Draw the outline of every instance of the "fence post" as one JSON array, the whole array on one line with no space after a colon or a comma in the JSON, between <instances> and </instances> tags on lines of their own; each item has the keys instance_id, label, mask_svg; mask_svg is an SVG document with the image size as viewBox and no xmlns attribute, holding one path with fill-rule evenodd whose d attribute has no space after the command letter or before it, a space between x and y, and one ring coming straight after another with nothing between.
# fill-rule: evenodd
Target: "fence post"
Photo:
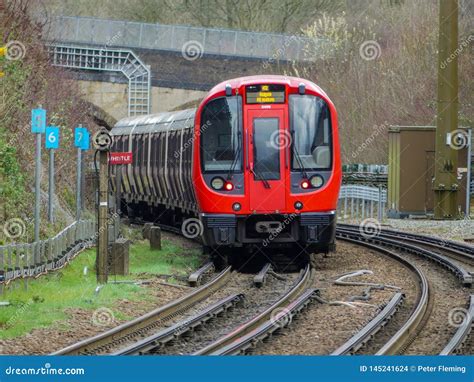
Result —
<instances>
[{"instance_id":1,"label":"fence post","mask_svg":"<svg viewBox=\"0 0 474 382\"><path fill-rule=\"evenodd\" d=\"M383 218L383 212L382 207L383 209L382 200L382 189L379 185L378 190L378 218L379 222L381 222Z\"/></svg>"},{"instance_id":2,"label":"fence post","mask_svg":"<svg viewBox=\"0 0 474 382\"><path fill-rule=\"evenodd\" d=\"M346 219L347 211L347 195L345 195L344 200L344 220Z\"/></svg>"}]
</instances>

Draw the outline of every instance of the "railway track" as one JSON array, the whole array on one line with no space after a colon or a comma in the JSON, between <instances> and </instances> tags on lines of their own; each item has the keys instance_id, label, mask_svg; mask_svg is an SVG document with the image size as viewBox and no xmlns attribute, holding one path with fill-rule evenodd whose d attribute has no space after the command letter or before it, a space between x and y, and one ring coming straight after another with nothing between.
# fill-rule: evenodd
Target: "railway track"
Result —
<instances>
[{"instance_id":1,"label":"railway track","mask_svg":"<svg viewBox=\"0 0 474 382\"><path fill-rule=\"evenodd\" d=\"M310 280L311 272L308 265L300 274L291 287L287 289L266 309L246 321L234 316L240 312L231 312L219 321L225 329L225 335L215 335L215 339L206 345L206 340L201 340L202 334L195 341L202 344L194 354L236 354L252 347L255 343L287 325L293 316L297 314L308 305L319 292L313 288L307 289L306 287ZM134 343L112 354L115 355L175 354L180 347L191 353L190 346L197 346L185 343L191 334L199 327L215 319L245 302L247 298L244 292L227 296L214 303L207 306L193 315ZM253 289L259 295L264 294L263 284L258 287L254 283ZM216 327L210 328L206 325L206 330L219 332ZM271 285L266 289L273 289ZM191 278L196 279L196 274ZM202 269L208 269L205 265ZM239 323L236 327L235 322Z\"/></svg>"},{"instance_id":2,"label":"railway track","mask_svg":"<svg viewBox=\"0 0 474 382\"><path fill-rule=\"evenodd\" d=\"M383 232L372 237L362 234L357 226L338 226L337 239L364 246L391 257L404 264L416 277L418 284L416 303L409 317L390 339L384 343L376 353L377 355L394 354L403 354L424 328L429 319L433 304L433 294L426 276L417 266L392 250L406 252L433 261L442 266L457 277L463 286L472 286L473 275L460 264L451 260L451 256L467 263L472 260L470 256L471 246L453 242L443 246L444 241L420 235L409 234L406 238L404 233L399 231ZM224 285L230 271L229 267L214 280L188 295L129 323L124 324L105 333L65 348L54 354L94 354L107 352L122 345L122 349L113 353L117 355L148 354L154 353L166 344L190 333L200 326L234 308L245 300L244 294L231 294L212 304L184 320L144 338L145 333L190 308L210 294L208 284ZM284 327L312 301L318 296L319 290L308 287L311 272L307 266L292 287L280 298L267 309L201 349L191 354L196 355L213 355L244 354L250 351L256 344ZM395 293L393 297L368 324L331 354L355 354L389 323L403 304L405 297L403 293ZM471 295L467 305L468 319L460 325L440 354L456 354L460 352L471 331L474 312L474 295ZM203 274L211 268L211 264L207 264L191 276L190 281L198 286ZM264 269L255 284L259 285L268 270ZM433 249L451 253L445 255ZM124 348L124 343L136 341Z\"/></svg>"},{"instance_id":3,"label":"railway track","mask_svg":"<svg viewBox=\"0 0 474 382\"><path fill-rule=\"evenodd\" d=\"M226 284L231 274L231 269L229 266L209 282L186 295L131 321L125 323L98 335L84 340L69 346L54 353L51 355L87 355L108 353L112 350L123 346L130 341L135 341L146 333L161 326L178 315L182 314L194 306L208 297Z\"/></svg>"},{"instance_id":4,"label":"railway track","mask_svg":"<svg viewBox=\"0 0 474 382\"><path fill-rule=\"evenodd\" d=\"M415 246L404 241L396 243L393 238L389 238L384 235L378 235L370 238L364 235L353 226L344 226L343 230L339 228L337 232L338 239L343 240L370 248L396 259L412 270L419 281L419 290L416 305L408 319L375 354L379 355L392 354L403 354L420 333L428 321L433 308L434 298L433 294L430 290L430 284L422 271L411 262L390 250L394 248L403 252L408 252L432 260L446 268L460 279L464 287L472 285L472 275L438 253L431 252L424 247ZM379 332L396 313L403 301L403 296L397 292L381 312L357 333L332 353L333 355L346 354L354 354ZM462 310L464 314L464 320L459 326L454 334L440 353L445 355L450 354L456 354L462 351L463 346L467 339L472 327L474 308L474 295L469 295L468 309ZM409 242L422 241L413 238ZM424 243L433 244L426 241Z\"/></svg>"},{"instance_id":5,"label":"railway track","mask_svg":"<svg viewBox=\"0 0 474 382\"><path fill-rule=\"evenodd\" d=\"M377 234L377 236L381 236L390 239L398 240L420 246L433 248L436 251L440 251L453 258L469 265L474 266L474 246L450 240L438 238L421 234L417 234L395 230L387 229L382 229ZM338 223L337 228L343 230L359 231L361 229L356 225L342 224Z\"/></svg>"},{"instance_id":6,"label":"railway track","mask_svg":"<svg viewBox=\"0 0 474 382\"><path fill-rule=\"evenodd\" d=\"M269 336L274 332L281 329L288 324L293 316L297 314L313 300L318 294L318 290L313 288L307 288L311 278L311 271L309 266L306 266L293 286L280 298L268 308L264 311L233 330L229 333L213 342L201 349L193 353L193 355L213 355L236 354L244 353L253 347L260 341Z\"/></svg>"},{"instance_id":7,"label":"railway track","mask_svg":"<svg viewBox=\"0 0 474 382\"><path fill-rule=\"evenodd\" d=\"M389 238L385 235L381 233L375 234L365 234L360 232L358 227L354 226L339 228L336 230L338 238L348 237L353 238L359 241L364 241L372 243L377 243L383 246L393 248L403 252L410 253L435 262L444 267L455 275L461 282L463 286L470 287L474 280L474 275L460 263L454 261L449 257L442 254L418 245L411 244L397 238Z\"/></svg>"},{"instance_id":8,"label":"railway track","mask_svg":"<svg viewBox=\"0 0 474 382\"><path fill-rule=\"evenodd\" d=\"M362 245L392 258L406 266L415 275L418 280L418 288L415 306L408 319L405 323L377 354L397 354L410 343L422 328L428 317L431 297L429 282L423 273L413 264L392 251L380 245L377 245L345 236L338 236L338 239L343 240L358 245ZM360 331L354 336L332 353L333 355L348 354L353 354L369 341L378 331L382 329L395 313L404 298L401 294L397 293L382 311Z\"/></svg>"}]
</instances>

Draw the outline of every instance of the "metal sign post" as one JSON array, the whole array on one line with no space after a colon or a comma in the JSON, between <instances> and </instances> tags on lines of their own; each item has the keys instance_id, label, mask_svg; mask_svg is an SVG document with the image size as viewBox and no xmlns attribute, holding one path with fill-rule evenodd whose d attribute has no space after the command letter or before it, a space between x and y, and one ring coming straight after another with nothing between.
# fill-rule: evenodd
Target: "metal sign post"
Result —
<instances>
[{"instance_id":1,"label":"metal sign post","mask_svg":"<svg viewBox=\"0 0 474 382\"><path fill-rule=\"evenodd\" d=\"M40 211L41 179L41 139L42 135L45 131L46 125L46 111L40 107L36 109L32 109L31 128L32 133L36 134L36 150L35 154L36 158L35 175L35 205L34 222L35 220L34 229L34 241L39 243L40 233Z\"/></svg>"},{"instance_id":2,"label":"metal sign post","mask_svg":"<svg viewBox=\"0 0 474 382\"><path fill-rule=\"evenodd\" d=\"M48 218L50 222L54 222L54 214L53 199L55 190L54 189L54 161L55 149L59 149L59 128L54 126L47 126L46 131L45 148L49 150L49 186L48 191L49 195L48 200Z\"/></svg>"},{"instance_id":3,"label":"metal sign post","mask_svg":"<svg viewBox=\"0 0 474 382\"><path fill-rule=\"evenodd\" d=\"M75 137L74 144L77 149L77 158L76 173L77 177L76 182L76 221L79 221L81 217L81 205L82 207L81 198L82 176L81 172L82 170L82 151L89 149L89 134L87 128L82 127L82 125L78 125L80 126L75 128Z\"/></svg>"}]
</instances>

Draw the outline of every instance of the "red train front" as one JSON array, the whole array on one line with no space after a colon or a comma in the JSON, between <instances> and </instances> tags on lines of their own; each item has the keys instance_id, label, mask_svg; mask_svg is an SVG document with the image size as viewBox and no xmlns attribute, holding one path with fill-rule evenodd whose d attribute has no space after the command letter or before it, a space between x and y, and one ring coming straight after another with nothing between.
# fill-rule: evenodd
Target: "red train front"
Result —
<instances>
[{"instance_id":1,"label":"red train front","mask_svg":"<svg viewBox=\"0 0 474 382\"><path fill-rule=\"evenodd\" d=\"M220 259L227 257L226 249L234 247L293 247L294 253L327 252L333 249L336 219L336 209L341 180L341 166L336 109L325 93L313 83L299 78L279 76L255 76L229 80L214 87L200 105L195 115L193 163L193 179L199 212L199 218L204 228L203 239L208 250Z\"/></svg>"}]
</instances>

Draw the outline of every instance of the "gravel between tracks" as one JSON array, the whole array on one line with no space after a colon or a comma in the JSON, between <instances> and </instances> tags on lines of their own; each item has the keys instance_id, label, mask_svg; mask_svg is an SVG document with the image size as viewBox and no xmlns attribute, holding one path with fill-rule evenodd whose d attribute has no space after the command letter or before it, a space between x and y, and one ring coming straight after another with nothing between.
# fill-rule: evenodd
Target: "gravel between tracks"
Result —
<instances>
[{"instance_id":1,"label":"gravel between tracks","mask_svg":"<svg viewBox=\"0 0 474 382\"><path fill-rule=\"evenodd\" d=\"M297 322L291 324L288 328L256 348L254 354L328 354L346 341L366 324L371 318L377 314L379 306L388 302L396 291L389 289L372 291L371 298L367 303L376 305L353 308L342 305L333 305L314 303L298 318ZM399 313L404 311L408 314L416 298L416 282L411 272L398 262L366 248L338 241L337 246L337 251L325 258L321 257L320 265L316 271L315 286L320 289L322 297L329 301L347 301L351 296L363 294L365 286L339 286L332 283L340 274L356 270L367 269L373 271L373 275L365 275L345 280L388 284L400 287L407 296Z\"/></svg>"}]
</instances>

